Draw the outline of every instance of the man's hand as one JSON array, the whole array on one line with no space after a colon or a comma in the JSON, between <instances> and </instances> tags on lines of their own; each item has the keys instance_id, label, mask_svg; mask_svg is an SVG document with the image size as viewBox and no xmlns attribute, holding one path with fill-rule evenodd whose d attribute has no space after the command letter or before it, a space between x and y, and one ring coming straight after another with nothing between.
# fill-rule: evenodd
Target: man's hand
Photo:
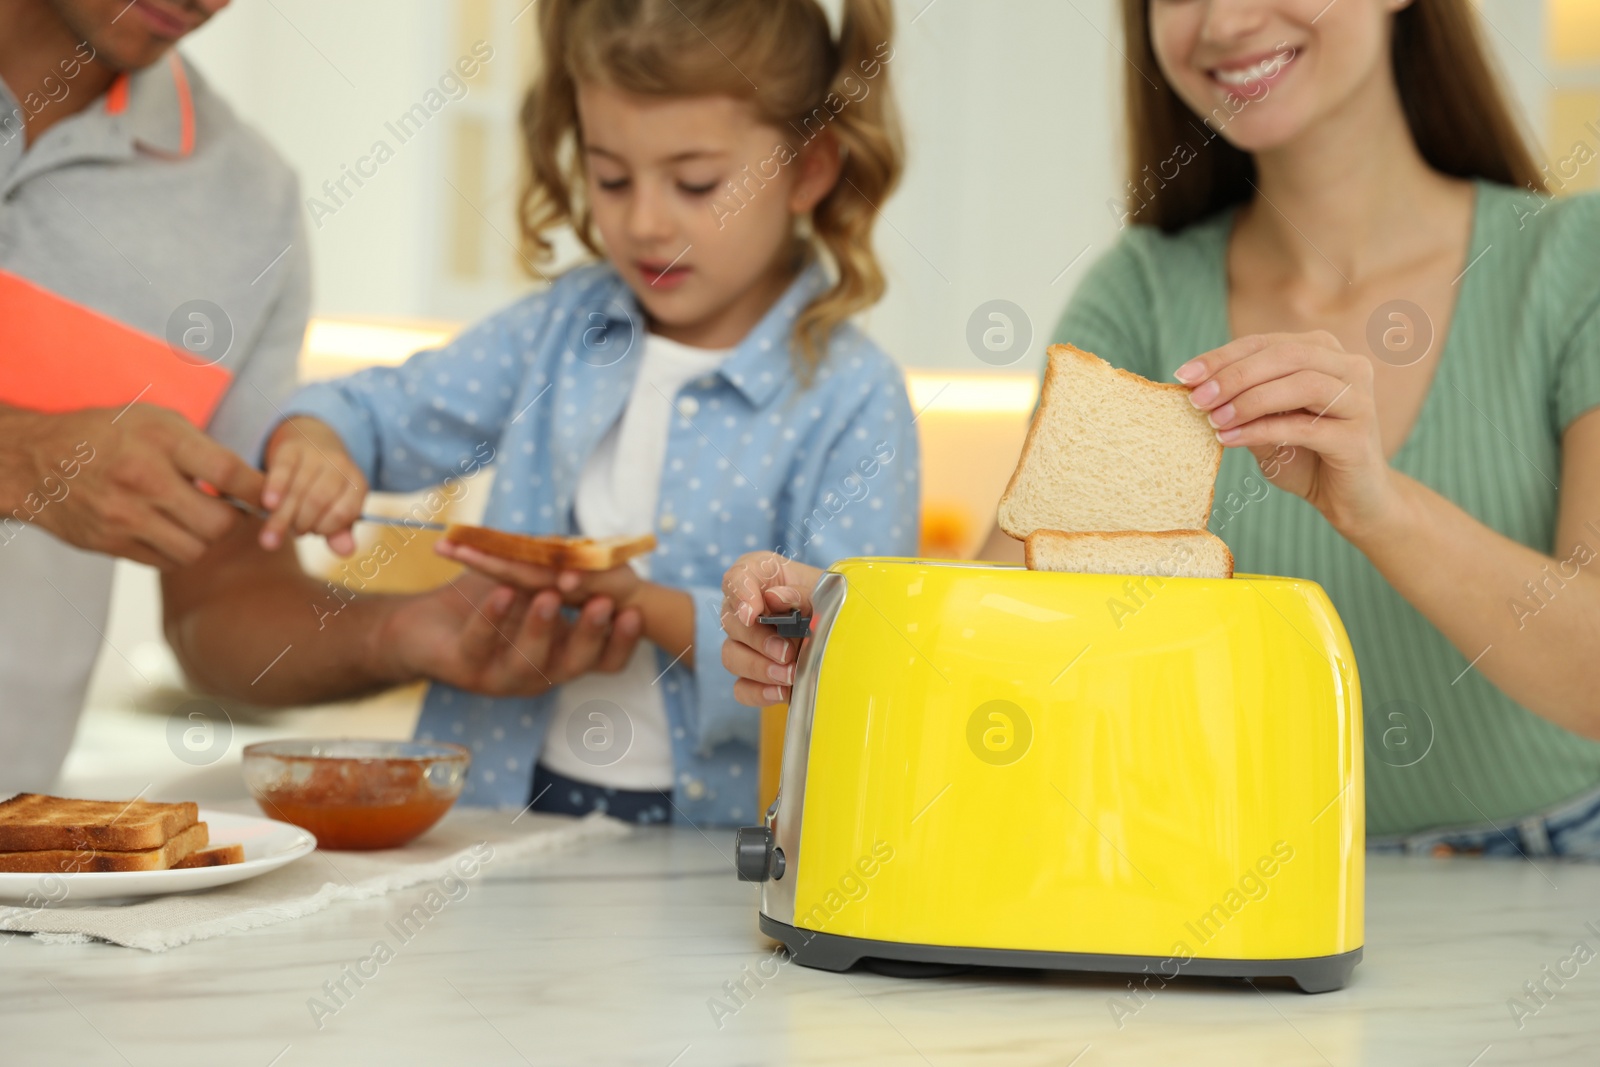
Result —
<instances>
[{"instance_id":1,"label":"man's hand","mask_svg":"<svg viewBox=\"0 0 1600 1067\"><path fill-rule=\"evenodd\" d=\"M685 590L641 579L629 561L601 571L558 570L547 566L500 558L447 540L439 540L434 551L492 579L528 594L554 593L567 606L585 606L598 600L610 603L620 616L636 609L641 618L643 636L691 669L695 666L695 607L693 597Z\"/></svg>"},{"instance_id":2,"label":"man's hand","mask_svg":"<svg viewBox=\"0 0 1600 1067\"><path fill-rule=\"evenodd\" d=\"M161 407L136 404L123 410L95 409L55 414L0 408L0 502L7 518L25 514L59 539L84 549L127 558L165 569L194 563L241 518L236 509L199 489L199 482L252 503L258 502L264 476L177 414Z\"/></svg>"},{"instance_id":3,"label":"man's hand","mask_svg":"<svg viewBox=\"0 0 1600 1067\"><path fill-rule=\"evenodd\" d=\"M595 598L585 605L576 624L569 626L560 614L561 596L551 589L536 594L517 590L469 572L440 588L416 597L391 612L373 638L379 643L378 656L396 664L387 673L397 677L423 676L473 692L498 696L534 696L591 671L613 673L625 666L643 632L639 612L631 608L615 615L608 598Z\"/></svg>"}]
</instances>

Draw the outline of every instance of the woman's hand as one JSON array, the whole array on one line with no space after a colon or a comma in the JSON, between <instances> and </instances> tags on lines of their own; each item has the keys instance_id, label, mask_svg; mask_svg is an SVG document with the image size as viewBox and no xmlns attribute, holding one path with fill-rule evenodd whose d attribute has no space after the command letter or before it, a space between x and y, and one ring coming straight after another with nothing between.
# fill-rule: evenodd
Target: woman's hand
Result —
<instances>
[{"instance_id":1,"label":"woman's hand","mask_svg":"<svg viewBox=\"0 0 1600 1067\"><path fill-rule=\"evenodd\" d=\"M1393 513L1400 500L1383 450L1373 389L1374 370L1366 356L1344 352L1335 336L1321 331L1304 334L1267 334L1242 337L1185 363L1174 375L1191 388L1191 402L1206 413L1223 445L1248 447L1270 482L1312 503L1338 531L1352 539Z\"/></svg>"},{"instance_id":2,"label":"woman's hand","mask_svg":"<svg viewBox=\"0 0 1600 1067\"><path fill-rule=\"evenodd\" d=\"M569 625L560 614L561 596L552 590L532 594L471 573L411 600L387 618L377 638L401 664L393 673L402 677L422 676L473 692L497 696L538 695L587 672L617 672L627 663L643 630L638 610L613 611L612 602L600 596L586 603L576 624Z\"/></svg>"},{"instance_id":3,"label":"woman's hand","mask_svg":"<svg viewBox=\"0 0 1600 1067\"><path fill-rule=\"evenodd\" d=\"M744 554L725 574L722 585L724 596L722 623L727 636L722 649L722 664L737 677L734 692L737 702L753 707L787 701L794 678L794 665L802 639L782 639L772 626L758 623L759 615L785 613L796 608L811 613L811 592L823 571L768 551Z\"/></svg>"}]
</instances>

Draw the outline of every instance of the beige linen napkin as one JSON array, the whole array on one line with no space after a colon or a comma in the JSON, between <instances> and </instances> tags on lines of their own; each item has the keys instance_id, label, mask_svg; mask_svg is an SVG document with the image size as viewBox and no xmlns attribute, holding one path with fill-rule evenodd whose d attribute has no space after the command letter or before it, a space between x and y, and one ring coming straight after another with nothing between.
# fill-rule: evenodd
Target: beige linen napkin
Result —
<instances>
[{"instance_id":1,"label":"beige linen napkin","mask_svg":"<svg viewBox=\"0 0 1600 1067\"><path fill-rule=\"evenodd\" d=\"M402 849L361 852L316 852L259 877L207 890L155 898L117 906L64 904L40 908L0 906L0 931L32 932L37 940L77 943L95 939L157 952L192 941L280 923L325 909L336 901L365 899L448 876L470 885L495 870L535 855L583 843L627 836L629 825L595 814L580 819L527 812L513 818L514 813L464 807L453 811L426 835Z\"/></svg>"}]
</instances>

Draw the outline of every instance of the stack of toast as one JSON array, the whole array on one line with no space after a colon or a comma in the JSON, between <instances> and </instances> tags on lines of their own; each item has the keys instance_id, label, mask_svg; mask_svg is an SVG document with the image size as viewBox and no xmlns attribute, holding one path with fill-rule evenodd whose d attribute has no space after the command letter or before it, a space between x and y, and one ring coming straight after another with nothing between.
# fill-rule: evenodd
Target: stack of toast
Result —
<instances>
[{"instance_id":1,"label":"stack of toast","mask_svg":"<svg viewBox=\"0 0 1600 1067\"><path fill-rule=\"evenodd\" d=\"M57 873L147 871L223 865L244 862L243 845L210 846L207 824L198 820L197 804L82 800L23 793L0 802L0 872Z\"/></svg>"},{"instance_id":2,"label":"stack of toast","mask_svg":"<svg viewBox=\"0 0 1600 1067\"><path fill-rule=\"evenodd\" d=\"M998 524L1007 535L1025 542L1026 565L1033 570L1170 577L1232 578L1233 558L1223 541L1206 531L1223 450L1205 415L1190 403L1187 386L1150 382L1070 345L1058 344L1048 348L1048 366L1040 401L1017 467L998 507Z\"/></svg>"}]
</instances>

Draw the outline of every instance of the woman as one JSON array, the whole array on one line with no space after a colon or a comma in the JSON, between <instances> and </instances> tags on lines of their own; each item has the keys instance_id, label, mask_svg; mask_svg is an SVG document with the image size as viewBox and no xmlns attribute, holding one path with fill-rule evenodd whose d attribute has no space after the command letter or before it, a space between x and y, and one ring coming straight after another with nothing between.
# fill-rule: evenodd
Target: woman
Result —
<instances>
[{"instance_id":1,"label":"woman","mask_svg":"<svg viewBox=\"0 0 1600 1067\"><path fill-rule=\"evenodd\" d=\"M1148 378L1184 381L1228 448L1210 526L1233 550L1241 571L1303 576L1323 584L1340 612L1358 655L1366 713L1368 822L1371 844L1391 849L1600 856L1600 634L1600 579L1590 572L1600 546L1600 310L1600 200L1589 196L1552 201L1491 74L1468 0L1261 0L1125 0L1130 171L1127 230L1077 291L1056 334ZM786 562L751 558L730 572L728 666L741 676L739 697L755 704L784 696L793 655L753 620L753 608L797 601L813 576ZM991 538L988 555L1000 559L1005 538Z\"/></svg>"}]
</instances>

